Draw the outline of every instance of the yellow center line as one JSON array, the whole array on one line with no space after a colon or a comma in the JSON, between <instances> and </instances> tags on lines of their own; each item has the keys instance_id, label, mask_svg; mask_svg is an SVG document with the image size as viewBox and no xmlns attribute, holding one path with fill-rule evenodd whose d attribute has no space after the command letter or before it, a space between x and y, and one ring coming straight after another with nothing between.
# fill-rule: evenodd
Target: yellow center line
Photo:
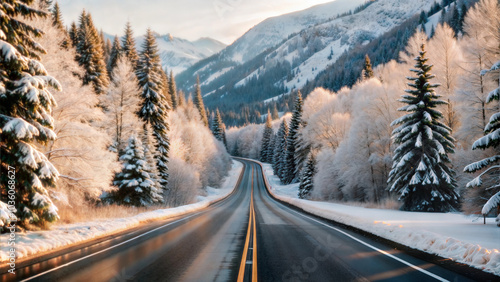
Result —
<instances>
[{"instance_id":1,"label":"yellow center line","mask_svg":"<svg viewBox=\"0 0 500 282\"><path fill-rule=\"evenodd\" d=\"M253 182L252 185L252 191L251 198L252 206L253 226L253 250L252 255L253 253L252 274L252 281L255 282L257 281L257 246L256 225L255 212L253 198L254 191L253 186Z\"/></svg>"},{"instance_id":2,"label":"yellow center line","mask_svg":"<svg viewBox=\"0 0 500 282\"><path fill-rule=\"evenodd\" d=\"M252 225L252 221L253 215L252 217L253 207L253 194L252 194L250 203L249 214L249 221L247 229L247 233L244 248L241 262L237 281L239 282L243 282L244 281L244 277L246 265L246 261L247 257L250 238L251 234ZM251 173L252 179L252 189L253 187L253 166L252 169L252 175Z\"/></svg>"}]
</instances>

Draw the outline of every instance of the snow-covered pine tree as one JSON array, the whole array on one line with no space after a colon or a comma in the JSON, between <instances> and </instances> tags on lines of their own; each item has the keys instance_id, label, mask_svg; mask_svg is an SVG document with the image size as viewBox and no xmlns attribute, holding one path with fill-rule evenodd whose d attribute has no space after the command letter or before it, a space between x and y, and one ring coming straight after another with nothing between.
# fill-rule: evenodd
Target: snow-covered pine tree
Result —
<instances>
[{"instance_id":1,"label":"snow-covered pine tree","mask_svg":"<svg viewBox=\"0 0 500 282\"><path fill-rule=\"evenodd\" d=\"M162 189L166 189L168 182L168 169L167 165L168 161L169 143L167 133L168 129L167 116L167 112L170 106L165 102L165 98L161 88L161 67L156 40L151 29L148 28L137 65L136 73L142 93L141 96L141 106L138 112L138 116L145 122L144 127L151 125L156 143L155 145L156 149L155 155L159 179L158 181Z\"/></svg>"},{"instance_id":2,"label":"snow-covered pine tree","mask_svg":"<svg viewBox=\"0 0 500 282\"><path fill-rule=\"evenodd\" d=\"M315 156L311 153L309 156L301 178L298 195L300 199L308 199L313 188L313 178L317 171L316 168L316 161Z\"/></svg>"},{"instance_id":3,"label":"snow-covered pine tree","mask_svg":"<svg viewBox=\"0 0 500 282\"><path fill-rule=\"evenodd\" d=\"M273 160L274 162L274 151L276 144L277 134L273 132L270 139L268 151L268 163L272 164L270 165L272 166L274 165Z\"/></svg>"},{"instance_id":4,"label":"snow-covered pine tree","mask_svg":"<svg viewBox=\"0 0 500 282\"><path fill-rule=\"evenodd\" d=\"M454 141L449 128L440 121L443 117L441 113L434 108L440 105L446 105L446 101L438 100L441 96L436 94L434 90L439 84L431 84L430 80L435 77L430 73L432 66L427 64L425 45L421 44L420 52L416 59L415 69L410 69L418 76L406 78L411 81L407 84L413 89L408 89L399 101L408 104L398 110L409 113L392 122L391 126L399 125L393 132L393 140L398 146L394 152L393 163L388 182L390 186L389 191L399 193L399 200L404 202L401 209L408 211L445 212L455 209L458 204L458 195L455 189L454 173L449 166L450 160L448 155L454 152Z\"/></svg>"},{"instance_id":5,"label":"snow-covered pine tree","mask_svg":"<svg viewBox=\"0 0 500 282\"><path fill-rule=\"evenodd\" d=\"M122 54L127 57L134 67L136 67L139 57L136 50L136 46L134 37L132 29L130 22L127 22L125 28L125 33L123 38L122 39Z\"/></svg>"},{"instance_id":6,"label":"snow-covered pine tree","mask_svg":"<svg viewBox=\"0 0 500 282\"><path fill-rule=\"evenodd\" d=\"M304 120L299 128L297 136L296 144L295 159L295 175L300 178L301 173L303 168L306 163L311 150L311 144L309 140L302 132L303 128L305 128L307 124Z\"/></svg>"},{"instance_id":7,"label":"snow-covered pine tree","mask_svg":"<svg viewBox=\"0 0 500 282\"><path fill-rule=\"evenodd\" d=\"M217 108L216 113L212 122L212 132L215 138L220 141L223 142L224 142L224 133L223 122L219 111Z\"/></svg>"},{"instance_id":8,"label":"snow-covered pine tree","mask_svg":"<svg viewBox=\"0 0 500 282\"><path fill-rule=\"evenodd\" d=\"M500 10L500 3L497 1L490 0L488 1L482 1L467 14L466 25L471 26L476 25L480 28L481 40L485 48L496 61L487 69L481 71L481 77L495 82L495 88L488 93L486 100L487 104L500 101L500 21L498 17ZM493 186L485 188L491 195L489 199L483 207L482 214L487 215L494 207L500 207L500 185L498 185L498 174L500 155L493 156L471 164L466 167L463 171L473 173L485 169L480 175L467 184L467 187L480 187L483 183L482 179L486 174L494 176ZM475 141L472 147L473 150L478 149L495 148L497 152L500 144L500 111L492 115L484 130L486 135ZM482 23L485 18L489 19L490 24L486 27L482 27ZM500 213L497 218L497 225L500 226Z\"/></svg>"},{"instance_id":9,"label":"snow-covered pine tree","mask_svg":"<svg viewBox=\"0 0 500 282\"><path fill-rule=\"evenodd\" d=\"M171 103L173 111L174 110L177 108L178 104L178 100L177 95L178 97L176 86L175 78L172 70L170 73L169 81L168 79L169 85L169 92L171 96L172 104Z\"/></svg>"},{"instance_id":10,"label":"snow-covered pine tree","mask_svg":"<svg viewBox=\"0 0 500 282\"><path fill-rule=\"evenodd\" d=\"M113 72L115 67L116 67L121 56L121 51L122 53L121 46L119 40L117 36L115 36L109 57L107 68L111 78L113 77Z\"/></svg>"},{"instance_id":11,"label":"snow-covered pine tree","mask_svg":"<svg viewBox=\"0 0 500 282\"><path fill-rule=\"evenodd\" d=\"M283 120L279 129L275 143L274 154L273 158L274 170L274 174L278 176L282 182L283 181L283 177L286 171L285 161L289 131L288 125L284 119Z\"/></svg>"},{"instance_id":12,"label":"snow-covered pine tree","mask_svg":"<svg viewBox=\"0 0 500 282\"><path fill-rule=\"evenodd\" d=\"M268 111L267 117L266 121L261 142L260 159L260 161L268 163L272 162L271 161L271 150L270 143L272 135L274 134L272 126L272 119L269 109Z\"/></svg>"},{"instance_id":13,"label":"snow-covered pine tree","mask_svg":"<svg viewBox=\"0 0 500 282\"><path fill-rule=\"evenodd\" d=\"M104 59L104 54L100 37L93 23L91 15L84 10L81 15L79 21L76 50L77 50L77 62L84 68L85 72L83 78L83 84L91 84L97 94L101 94L105 92L109 82L106 66Z\"/></svg>"},{"instance_id":14,"label":"snow-covered pine tree","mask_svg":"<svg viewBox=\"0 0 500 282\"><path fill-rule=\"evenodd\" d=\"M58 219L57 208L49 197L48 188L54 186L60 174L42 152L38 150L37 145L44 144L56 138L54 131L54 120L51 116L52 108L56 106L56 102L50 91L49 86L60 91L60 85L53 77L49 76L41 62L39 54L46 52L41 45L36 42L35 38L41 36L43 31L33 26L26 24L23 19L48 16L45 12L32 8L33 0L11 0L0 6L1 21L0 28L0 151L0 194L2 199L10 199L5 203L9 206L9 211L15 214L18 220L18 225L28 228L32 225L41 226L48 222L52 222ZM14 194L7 192L12 190Z\"/></svg>"},{"instance_id":15,"label":"snow-covered pine tree","mask_svg":"<svg viewBox=\"0 0 500 282\"><path fill-rule=\"evenodd\" d=\"M113 182L118 188L117 192L112 193L112 198L116 203L141 207L161 203L163 200L161 190L158 190L147 166L141 141L134 136L129 138L129 143L124 154L119 158L123 163L121 172L117 173Z\"/></svg>"},{"instance_id":16,"label":"snow-covered pine tree","mask_svg":"<svg viewBox=\"0 0 500 282\"><path fill-rule=\"evenodd\" d=\"M298 176L296 173L296 156L297 142L299 134L299 130L301 126L302 122L303 100L300 90L297 95L296 100L294 105L294 109L290 123L288 136L287 141L287 149L285 158L285 162L284 166L286 167L284 172L286 175L283 180L284 184L288 184L292 183L297 180Z\"/></svg>"},{"instance_id":17,"label":"snow-covered pine tree","mask_svg":"<svg viewBox=\"0 0 500 282\"><path fill-rule=\"evenodd\" d=\"M195 95L194 98L194 103L200 114L201 119L204 125L208 127L208 118L206 113L202 95L201 91L201 87L200 83L199 76L197 78Z\"/></svg>"},{"instance_id":18,"label":"snow-covered pine tree","mask_svg":"<svg viewBox=\"0 0 500 282\"><path fill-rule=\"evenodd\" d=\"M362 74L363 79L366 80L371 78L375 76L374 75L372 68L371 62L369 57L367 53L365 56L365 60L363 69Z\"/></svg>"},{"instance_id":19,"label":"snow-covered pine tree","mask_svg":"<svg viewBox=\"0 0 500 282\"><path fill-rule=\"evenodd\" d=\"M147 126L142 129L141 137L144 153L144 159L146 162L145 166L146 166L149 172L151 178L154 182L157 190L162 192L163 199L159 202L164 202L165 190L161 186L159 179L160 179L159 174L154 156L154 150L155 150L153 137L151 133L152 131L150 127L151 126Z\"/></svg>"}]
</instances>

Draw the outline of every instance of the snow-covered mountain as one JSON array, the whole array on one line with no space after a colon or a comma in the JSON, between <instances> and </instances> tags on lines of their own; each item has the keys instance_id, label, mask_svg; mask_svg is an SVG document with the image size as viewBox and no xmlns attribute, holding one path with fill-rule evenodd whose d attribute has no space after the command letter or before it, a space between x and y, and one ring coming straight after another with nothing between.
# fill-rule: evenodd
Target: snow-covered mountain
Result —
<instances>
[{"instance_id":1,"label":"snow-covered mountain","mask_svg":"<svg viewBox=\"0 0 500 282\"><path fill-rule=\"evenodd\" d=\"M252 28L227 48L224 55L228 58L236 62L243 63L253 58L267 49L275 46L292 34L299 32L304 29L332 19L342 14L351 10L368 0L337 0L332 2L314 6L305 10L291 13L267 19Z\"/></svg>"},{"instance_id":2,"label":"snow-covered mountain","mask_svg":"<svg viewBox=\"0 0 500 282\"><path fill-rule=\"evenodd\" d=\"M172 71L177 74L187 69L197 62L213 55L223 50L227 45L214 39L206 37L201 38L195 41L191 41L173 36L170 34L159 35L161 34L155 34L163 67L168 69L169 72ZM136 38L136 46L139 52L140 51L144 36L140 36Z\"/></svg>"},{"instance_id":3,"label":"snow-covered mountain","mask_svg":"<svg viewBox=\"0 0 500 282\"><path fill-rule=\"evenodd\" d=\"M157 41L163 66L177 74L192 66L195 63L201 60L219 52L227 46L223 43L211 38L201 38L195 41L191 41L176 37L174 37L170 34L160 35L156 36Z\"/></svg>"},{"instance_id":4,"label":"snow-covered mountain","mask_svg":"<svg viewBox=\"0 0 500 282\"><path fill-rule=\"evenodd\" d=\"M207 95L208 105L220 104L223 100L241 103L264 101L275 96L288 93L294 89L301 89L304 85L330 66L345 52L357 46L363 46L421 12L429 9L435 0L379 0L375 1L355 0L339 0L298 12L268 19L257 25L232 44L213 57L201 61L178 76L178 82L181 87L189 91L194 83L194 79L198 74L202 82L202 90ZM245 99L236 95L252 96ZM249 93L258 88L258 93Z\"/></svg>"}]
</instances>

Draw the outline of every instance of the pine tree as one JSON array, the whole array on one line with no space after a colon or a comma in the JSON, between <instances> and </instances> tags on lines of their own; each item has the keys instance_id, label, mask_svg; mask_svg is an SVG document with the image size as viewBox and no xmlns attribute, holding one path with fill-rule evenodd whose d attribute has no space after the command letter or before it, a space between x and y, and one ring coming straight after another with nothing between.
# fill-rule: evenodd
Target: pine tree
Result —
<instances>
[{"instance_id":1,"label":"pine tree","mask_svg":"<svg viewBox=\"0 0 500 282\"><path fill-rule=\"evenodd\" d=\"M62 15L58 2L56 2L51 10L52 20L52 24L57 28L63 33L63 38L61 38L61 47L68 49L70 45L70 39L67 31L63 23Z\"/></svg>"},{"instance_id":2,"label":"pine tree","mask_svg":"<svg viewBox=\"0 0 500 282\"><path fill-rule=\"evenodd\" d=\"M272 120L270 112L268 111L267 117L264 130L263 135L261 142L260 159L260 161L268 163L272 162L271 161L271 150L270 143L272 135L273 135Z\"/></svg>"},{"instance_id":3,"label":"pine tree","mask_svg":"<svg viewBox=\"0 0 500 282\"><path fill-rule=\"evenodd\" d=\"M61 10L60 9L58 2L55 2L51 12L52 14L52 18L53 26L54 26L61 30L66 31L66 30L63 23Z\"/></svg>"},{"instance_id":4,"label":"pine tree","mask_svg":"<svg viewBox=\"0 0 500 282\"><path fill-rule=\"evenodd\" d=\"M286 170L285 164L285 160L289 130L288 125L284 119L281 124L278 132L275 143L273 158L273 165L274 174L278 176L282 181L284 173Z\"/></svg>"},{"instance_id":5,"label":"pine tree","mask_svg":"<svg viewBox=\"0 0 500 282\"><path fill-rule=\"evenodd\" d=\"M196 85L196 90L194 98L194 103L200 114L201 119L204 125L208 127L208 120L204 105L203 98L201 93L201 89L199 77L198 75Z\"/></svg>"},{"instance_id":6,"label":"pine tree","mask_svg":"<svg viewBox=\"0 0 500 282\"><path fill-rule=\"evenodd\" d=\"M312 154L311 153L307 161L304 172L302 175L301 181L300 183L298 195L300 199L308 199L313 188L313 178L317 171L316 168L316 160L314 155Z\"/></svg>"},{"instance_id":7,"label":"pine tree","mask_svg":"<svg viewBox=\"0 0 500 282\"><path fill-rule=\"evenodd\" d=\"M161 88L165 98L164 100L169 106L167 107L171 110L174 108L169 105L172 105L172 97L169 88L169 81L168 76L165 70L162 69L160 73L161 75Z\"/></svg>"},{"instance_id":8,"label":"pine tree","mask_svg":"<svg viewBox=\"0 0 500 282\"><path fill-rule=\"evenodd\" d=\"M72 22L68 33L70 40L71 43L73 47L76 47L78 43L78 28L75 22Z\"/></svg>"},{"instance_id":9,"label":"pine tree","mask_svg":"<svg viewBox=\"0 0 500 282\"><path fill-rule=\"evenodd\" d=\"M122 52L119 40L117 36L115 36L112 47L110 53L107 68L110 75L111 76L121 56L121 52Z\"/></svg>"},{"instance_id":10,"label":"pine tree","mask_svg":"<svg viewBox=\"0 0 500 282\"><path fill-rule=\"evenodd\" d=\"M56 169L42 152L37 149L38 145L45 145L56 138L54 131L54 121L51 114L56 102L50 91L50 87L60 91L60 84L48 74L41 63L39 54L45 53L43 47L34 40L43 34L43 31L24 22L24 19L48 16L45 12L32 8L34 1L26 0L12 0L0 6L1 21L0 28L0 166L0 198L8 200L2 206L8 206L8 214L13 214L17 219L17 225L28 228L32 225L43 226L48 222L52 222L58 219L57 208L50 198L48 188L54 187L59 175Z\"/></svg>"},{"instance_id":11,"label":"pine tree","mask_svg":"<svg viewBox=\"0 0 500 282\"><path fill-rule=\"evenodd\" d=\"M393 132L393 139L398 146L394 153L392 169L389 176L390 192L396 192L400 195L399 200L404 202L400 209L410 211L443 212L455 209L458 203L458 195L455 190L456 183L454 177L454 173L449 166L450 160L448 155L454 152L454 140L451 134L451 129L440 121L443 117L441 113L434 108L440 105L446 105L434 91L439 85L429 83L434 77L430 72L432 66L427 64L425 47L423 43L414 68L410 70L418 75L416 77L407 77L411 82L407 85L414 89L406 90L407 95L403 95L400 102L408 104L398 110L409 113L395 120L390 126L400 125Z\"/></svg>"},{"instance_id":12,"label":"pine tree","mask_svg":"<svg viewBox=\"0 0 500 282\"><path fill-rule=\"evenodd\" d=\"M135 39L134 38L132 28L130 22L127 22L126 24L124 37L122 39L122 54L124 54L129 60L133 65L135 67L139 58L136 49Z\"/></svg>"},{"instance_id":13,"label":"pine tree","mask_svg":"<svg viewBox=\"0 0 500 282\"><path fill-rule=\"evenodd\" d=\"M185 95L183 91L179 91L178 94L177 107L181 107L185 105L186 103Z\"/></svg>"},{"instance_id":14,"label":"pine tree","mask_svg":"<svg viewBox=\"0 0 500 282\"><path fill-rule=\"evenodd\" d=\"M113 182L118 189L112 196L115 202L122 204L141 207L161 203L163 199L161 191L157 189L153 178L152 179L146 162L142 143L134 135L129 139L129 143L124 153L120 158L123 163L121 172L117 173Z\"/></svg>"},{"instance_id":15,"label":"pine tree","mask_svg":"<svg viewBox=\"0 0 500 282\"><path fill-rule=\"evenodd\" d=\"M279 119L279 114L277 108L276 103L274 103L272 113L272 119L274 120Z\"/></svg>"},{"instance_id":16,"label":"pine tree","mask_svg":"<svg viewBox=\"0 0 500 282\"><path fill-rule=\"evenodd\" d=\"M101 94L105 92L106 88L109 84L109 80L106 67L104 60L104 54L102 48L101 40L92 20L91 15L83 11L80 17L80 20L77 38L77 44L76 48L77 52L77 61L84 69L83 83L92 85L94 90L97 94Z\"/></svg>"},{"instance_id":17,"label":"pine tree","mask_svg":"<svg viewBox=\"0 0 500 282\"><path fill-rule=\"evenodd\" d=\"M296 175L296 157L295 157L297 146L297 142L300 128L302 121L303 102L301 93L299 91L295 102L294 109L290 123L289 129L289 133L287 143L287 150L285 158L286 175L284 178L284 184L288 184L292 183L297 180L298 175Z\"/></svg>"},{"instance_id":18,"label":"pine tree","mask_svg":"<svg viewBox=\"0 0 500 282\"><path fill-rule=\"evenodd\" d=\"M224 129L223 122L219 111L217 108L215 116L212 122L212 127L211 129L213 134L216 139L222 142L224 142Z\"/></svg>"},{"instance_id":19,"label":"pine tree","mask_svg":"<svg viewBox=\"0 0 500 282\"><path fill-rule=\"evenodd\" d=\"M139 86L142 90L141 98L142 96L141 107L137 115L145 122L144 128L151 124L153 135L156 141L156 148L155 157L157 161L157 167L159 178L159 183L162 189L166 189L168 182L168 169L167 165L168 161L169 141L167 136L168 126L166 118L169 105L165 102L165 98L161 88L161 71L160 58L158 54L158 49L155 38L152 31L148 28L137 65L136 75L139 81Z\"/></svg>"},{"instance_id":20,"label":"pine tree","mask_svg":"<svg viewBox=\"0 0 500 282\"><path fill-rule=\"evenodd\" d=\"M365 58L364 67L362 73L363 79L366 80L370 79L370 78L374 77L374 74L372 68L371 62L369 57L366 53Z\"/></svg>"},{"instance_id":21,"label":"pine tree","mask_svg":"<svg viewBox=\"0 0 500 282\"><path fill-rule=\"evenodd\" d=\"M170 72L170 77L168 81L169 83L169 92L171 96L172 104L171 104L173 109L175 110L177 108L178 104L177 92L175 78L173 74L173 71Z\"/></svg>"}]
</instances>

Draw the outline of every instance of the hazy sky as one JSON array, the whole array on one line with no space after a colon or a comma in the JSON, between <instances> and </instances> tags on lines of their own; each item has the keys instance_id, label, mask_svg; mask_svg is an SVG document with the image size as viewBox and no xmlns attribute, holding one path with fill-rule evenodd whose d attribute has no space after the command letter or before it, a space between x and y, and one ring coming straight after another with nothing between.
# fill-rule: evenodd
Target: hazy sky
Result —
<instances>
[{"instance_id":1,"label":"hazy sky","mask_svg":"<svg viewBox=\"0 0 500 282\"><path fill-rule=\"evenodd\" d=\"M231 43L249 29L266 18L307 8L314 5L334 1L332 0L58 0L66 25L77 19L82 9L90 11L97 26L108 33L121 35L126 21L130 19L136 35L143 34L148 26L159 33L170 33L174 36L194 40L203 37L211 37L219 40L227 44Z\"/></svg>"}]
</instances>

